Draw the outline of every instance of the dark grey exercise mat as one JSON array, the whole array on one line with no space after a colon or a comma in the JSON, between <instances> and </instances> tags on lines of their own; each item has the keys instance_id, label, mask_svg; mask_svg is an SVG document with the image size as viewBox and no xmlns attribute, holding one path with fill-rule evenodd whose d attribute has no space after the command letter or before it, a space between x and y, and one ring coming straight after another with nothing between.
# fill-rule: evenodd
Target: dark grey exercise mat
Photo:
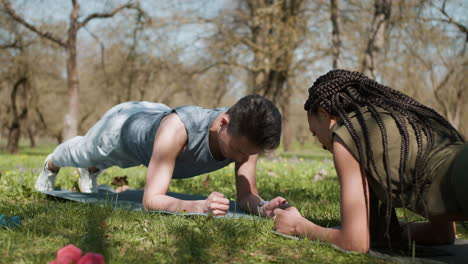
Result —
<instances>
[{"instance_id":1,"label":"dark grey exercise mat","mask_svg":"<svg viewBox=\"0 0 468 264\"><path fill-rule=\"evenodd\" d=\"M443 264L447 263L454 264L464 264L468 263L468 240L456 239L453 245L433 246L422 246L418 245L415 249L417 258L413 258L406 256L398 255L386 249L369 249L368 255L378 258L385 259L401 263L426 263ZM344 250L333 244L317 241L312 241L310 242L321 244L327 244L340 251L345 253L360 254L355 252ZM290 239L298 240L302 238L284 234L273 230L272 232L277 235Z\"/></svg>"},{"instance_id":2,"label":"dark grey exercise mat","mask_svg":"<svg viewBox=\"0 0 468 264\"><path fill-rule=\"evenodd\" d=\"M100 185L97 193L88 193L74 192L67 190L55 190L42 192L49 196L61 199L85 203L109 205L116 209L135 210L139 211L143 210L142 201L144 191L141 189L130 189L121 193L115 192L111 187L104 185ZM229 213L223 217L232 218L239 218L243 217L252 218L261 218L258 216L249 214L242 211L237 205L236 201L230 201ZM206 199L206 197L198 195L193 195L180 193L168 192L167 195L176 198L186 200L199 200ZM207 216L207 214L201 213L178 213L159 210L149 211L147 212L155 212L179 215L202 215Z\"/></svg>"}]
</instances>

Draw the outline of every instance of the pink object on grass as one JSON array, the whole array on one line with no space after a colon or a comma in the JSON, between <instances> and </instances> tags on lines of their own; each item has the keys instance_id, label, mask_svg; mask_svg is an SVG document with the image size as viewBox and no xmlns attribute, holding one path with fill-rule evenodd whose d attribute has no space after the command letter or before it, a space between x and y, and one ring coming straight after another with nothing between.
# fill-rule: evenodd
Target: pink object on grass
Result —
<instances>
[{"instance_id":1,"label":"pink object on grass","mask_svg":"<svg viewBox=\"0 0 468 264\"><path fill-rule=\"evenodd\" d=\"M105 264L105 261L103 255L91 252L89 252L82 256L77 263L78 264Z\"/></svg>"},{"instance_id":2,"label":"pink object on grass","mask_svg":"<svg viewBox=\"0 0 468 264\"><path fill-rule=\"evenodd\" d=\"M56 261L61 264L69 264L78 262L81 257L82 253L82 250L74 245L70 244L62 248L57 252L57 256Z\"/></svg>"},{"instance_id":3,"label":"pink object on grass","mask_svg":"<svg viewBox=\"0 0 468 264\"><path fill-rule=\"evenodd\" d=\"M103 255L91 252L89 252L82 256L82 250L72 244L70 244L60 249L57 253L57 258L54 260L49 262L48 264L105 264L105 260Z\"/></svg>"}]
</instances>

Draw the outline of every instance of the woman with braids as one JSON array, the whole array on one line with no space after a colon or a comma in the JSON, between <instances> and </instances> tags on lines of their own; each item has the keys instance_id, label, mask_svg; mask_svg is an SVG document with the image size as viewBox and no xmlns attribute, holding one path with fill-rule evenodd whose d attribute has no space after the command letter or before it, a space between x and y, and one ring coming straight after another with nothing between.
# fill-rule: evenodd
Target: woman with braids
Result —
<instances>
[{"instance_id":1,"label":"woman with braids","mask_svg":"<svg viewBox=\"0 0 468 264\"><path fill-rule=\"evenodd\" d=\"M380 84L360 73L343 70L332 70L316 80L309 90L309 96L305 104L310 130L323 146L332 153L341 188L341 229L334 229L321 227L302 217L296 208L275 209L275 230L282 233L303 236L316 240L328 241L344 249L362 252L367 252L372 247L385 244L390 246L397 245L396 241L413 241L417 243L429 245L453 243L455 236L455 228L454 221L468 220L468 145L460 134L437 112L402 93ZM406 208L428 219L428 222L399 225L394 208ZM407 245L411 243L398 243Z\"/></svg>"}]
</instances>

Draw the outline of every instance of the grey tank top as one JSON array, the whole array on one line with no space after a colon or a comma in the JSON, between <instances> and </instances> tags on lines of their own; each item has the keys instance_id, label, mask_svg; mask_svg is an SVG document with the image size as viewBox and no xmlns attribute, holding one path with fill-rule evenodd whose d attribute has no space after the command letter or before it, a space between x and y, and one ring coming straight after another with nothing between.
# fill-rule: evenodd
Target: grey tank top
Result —
<instances>
[{"instance_id":1,"label":"grey tank top","mask_svg":"<svg viewBox=\"0 0 468 264\"><path fill-rule=\"evenodd\" d=\"M188 139L185 149L177 157L172 178L176 179L187 178L214 171L229 165L234 160L226 159L219 161L214 158L209 148L209 130L212 124L219 114L228 110L228 108L222 108L208 109L196 106L183 106L171 109L166 106L162 105L154 109L143 109L130 116L127 121L123 124L121 132L121 140L123 147L127 154L133 157L143 165L148 166L152 155L154 140L162 118L174 112L179 116L187 131Z\"/></svg>"}]
</instances>

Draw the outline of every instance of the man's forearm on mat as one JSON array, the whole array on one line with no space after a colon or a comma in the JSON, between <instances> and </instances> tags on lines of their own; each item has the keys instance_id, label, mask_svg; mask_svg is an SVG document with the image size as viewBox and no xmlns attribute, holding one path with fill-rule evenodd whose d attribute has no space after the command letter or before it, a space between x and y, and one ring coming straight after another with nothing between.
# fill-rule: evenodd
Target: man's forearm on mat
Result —
<instances>
[{"instance_id":1,"label":"man's forearm on mat","mask_svg":"<svg viewBox=\"0 0 468 264\"><path fill-rule=\"evenodd\" d=\"M261 197L258 195L251 193L249 193L242 197L238 197L238 199L239 207L244 211L249 212L254 214L258 214L259 213L258 210L257 205L258 207L259 203L263 201Z\"/></svg>"},{"instance_id":2,"label":"man's forearm on mat","mask_svg":"<svg viewBox=\"0 0 468 264\"><path fill-rule=\"evenodd\" d=\"M143 200L143 206L145 210L161 210L173 212L194 212L203 213L203 209L202 203L203 205L204 200L192 200L188 201L175 198L165 195L154 195L150 197L145 197Z\"/></svg>"}]
</instances>

